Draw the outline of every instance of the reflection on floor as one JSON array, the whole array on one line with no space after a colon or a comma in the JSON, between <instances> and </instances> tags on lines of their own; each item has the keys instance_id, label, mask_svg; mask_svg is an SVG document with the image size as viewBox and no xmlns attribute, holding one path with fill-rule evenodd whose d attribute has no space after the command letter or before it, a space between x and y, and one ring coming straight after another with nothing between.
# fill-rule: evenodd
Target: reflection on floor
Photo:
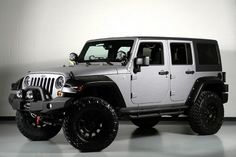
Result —
<instances>
[{"instance_id":1,"label":"reflection on floor","mask_svg":"<svg viewBox=\"0 0 236 157\"><path fill-rule=\"evenodd\" d=\"M124 157L128 156L141 157L145 156L146 157L168 157L172 156L183 157L193 157L198 156L205 157L221 157L225 156L232 157L236 155L236 133L235 135L236 127L236 122L225 122L222 128L216 135L206 136L199 136L194 134L187 123L183 122L162 122L154 128L145 130L142 130L127 122L122 122L120 125L118 134L114 142L107 148L101 152L95 153L81 153L70 145L66 141L62 132L61 132L55 137L49 141L39 142L32 142L23 137L18 131L14 122L4 122L0 121L0 157L10 156L23 157L34 157L32 156L41 157L51 156L60 157L81 157L85 156L94 157L108 157L112 156L116 157L120 156Z\"/></svg>"}]
</instances>

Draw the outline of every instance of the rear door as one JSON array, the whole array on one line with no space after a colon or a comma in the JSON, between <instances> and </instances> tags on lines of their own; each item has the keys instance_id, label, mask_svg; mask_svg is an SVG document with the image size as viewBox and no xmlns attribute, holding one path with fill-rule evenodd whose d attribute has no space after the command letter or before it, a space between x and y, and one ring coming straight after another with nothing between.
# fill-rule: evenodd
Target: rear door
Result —
<instances>
[{"instance_id":1,"label":"rear door","mask_svg":"<svg viewBox=\"0 0 236 157\"><path fill-rule=\"evenodd\" d=\"M193 53L193 46L192 41L179 41L169 40L168 43L170 55L171 55L170 59L170 68L171 74L170 79L171 91L170 93L171 101L185 102L190 92L194 82L195 82L195 61Z\"/></svg>"}]
</instances>

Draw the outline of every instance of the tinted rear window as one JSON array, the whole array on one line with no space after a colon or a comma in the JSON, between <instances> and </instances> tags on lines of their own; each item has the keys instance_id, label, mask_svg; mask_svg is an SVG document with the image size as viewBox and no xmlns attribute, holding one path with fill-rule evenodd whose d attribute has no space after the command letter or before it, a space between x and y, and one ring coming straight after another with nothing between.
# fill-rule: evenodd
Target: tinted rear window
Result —
<instances>
[{"instance_id":1,"label":"tinted rear window","mask_svg":"<svg viewBox=\"0 0 236 157\"><path fill-rule=\"evenodd\" d=\"M171 49L171 53L172 63L174 65L188 65L192 64L192 61L191 48L189 43L171 43L170 45Z\"/></svg>"},{"instance_id":2,"label":"tinted rear window","mask_svg":"<svg viewBox=\"0 0 236 157\"><path fill-rule=\"evenodd\" d=\"M217 49L216 44L202 43L198 43L197 46L198 54L199 64L202 65L220 65L219 56Z\"/></svg>"}]
</instances>

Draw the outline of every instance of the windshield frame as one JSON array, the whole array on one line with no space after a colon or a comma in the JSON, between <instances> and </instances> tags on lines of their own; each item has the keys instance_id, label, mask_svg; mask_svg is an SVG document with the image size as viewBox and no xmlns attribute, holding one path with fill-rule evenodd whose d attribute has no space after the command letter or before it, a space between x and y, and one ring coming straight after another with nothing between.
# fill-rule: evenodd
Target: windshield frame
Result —
<instances>
[{"instance_id":1,"label":"windshield frame","mask_svg":"<svg viewBox=\"0 0 236 157\"><path fill-rule=\"evenodd\" d=\"M127 62L123 66L127 65L132 57L132 53L135 46L135 40L133 39L111 39L107 40L100 40L90 41L86 42L81 52L78 57L78 63L86 63L101 62L105 62L110 63L108 62L120 63L123 61L119 60L112 60L107 58L103 59L86 60L84 60L84 56L85 57L87 52L89 48L89 47L95 43L109 42L116 41L125 41L132 42L131 47L129 51L130 51L130 55L128 59L127 57Z\"/></svg>"}]
</instances>

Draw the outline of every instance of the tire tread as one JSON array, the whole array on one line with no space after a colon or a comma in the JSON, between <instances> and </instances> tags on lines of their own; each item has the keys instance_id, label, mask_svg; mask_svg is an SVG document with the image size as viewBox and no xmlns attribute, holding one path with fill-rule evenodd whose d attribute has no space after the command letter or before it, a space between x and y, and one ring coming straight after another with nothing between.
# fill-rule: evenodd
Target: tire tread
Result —
<instances>
[{"instance_id":1,"label":"tire tread","mask_svg":"<svg viewBox=\"0 0 236 157\"><path fill-rule=\"evenodd\" d=\"M218 95L210 91L205 91L201 92L198 98L194 104L190 107L189 114L189 122L191 127L193 131L201 135L208 135L215 134L220 128L223 122L224 112L223 103L222 105L221 100ZM217 126L213 129L208 126L205 124L203 119L202 118L202 108L203 110L205 106L204 105L206 99L210 99L208 98L213 98L220 104L216 104L222 115L221 117L218 117L218 122Z\"/></svg>"}]
</instances>

